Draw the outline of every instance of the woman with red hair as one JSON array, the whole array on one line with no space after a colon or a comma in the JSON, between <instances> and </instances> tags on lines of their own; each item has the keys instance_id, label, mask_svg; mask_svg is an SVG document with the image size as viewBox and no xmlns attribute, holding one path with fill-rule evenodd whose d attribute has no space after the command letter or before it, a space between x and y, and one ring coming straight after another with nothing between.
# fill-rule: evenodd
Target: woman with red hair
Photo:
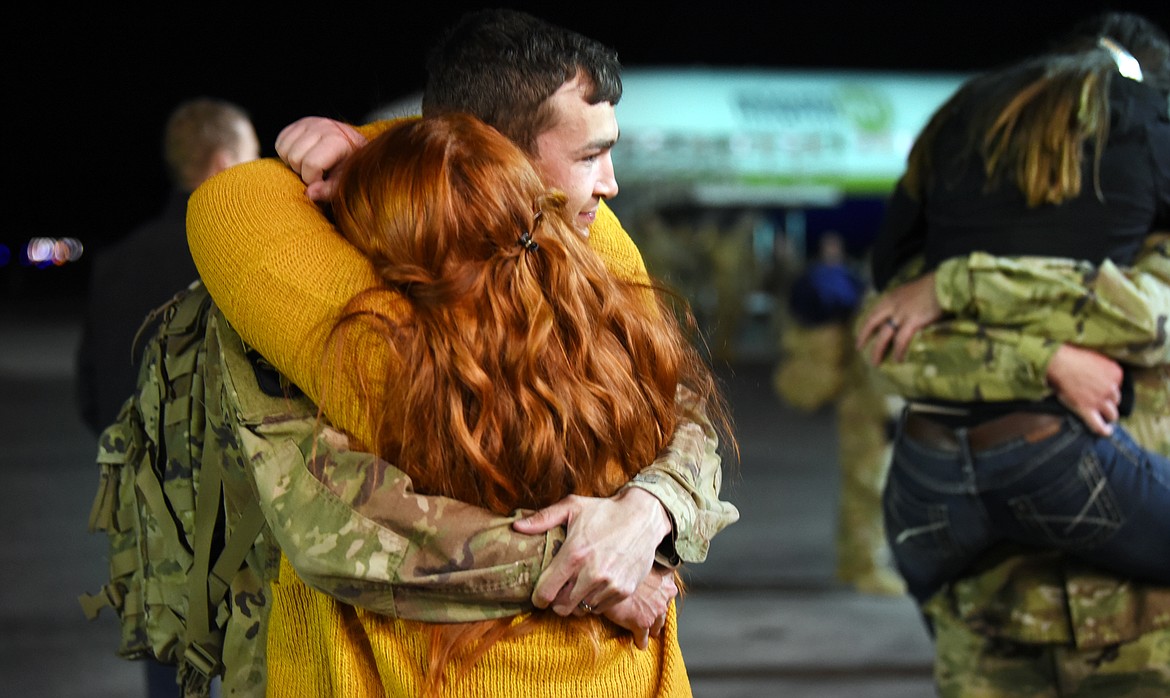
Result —
<instances>
[{"instance_id":1,"label":"woman with red hair","mask_svg":"<svg viewBox=\"0 0 1170 698\"><path fill-rule=\"evenodd\" d=\"M574 224L562 193L547 189L525 154L497 131L470 116L455 114L397 123L354 155L341 175L331 211L341 235L368 259L378 281L339 308L335 324L298 340L298 355L319 357L288 366L288 377L314 395L334 426L349 433L352 447L372 452L408 473L419 492L446 496L502 513L545 507L570 495L610 496L657 456L673 436L680 391L704 399L717 422L727 423L712 374L677 321L677 310L647 278L622 279L611 272ZM648 651L636 651L630 633L586 608L566 618L546 609L508 618L460 623L403 621L353 608L351 627L337 629L342 642L369 643L363 672L388 695L690 695L671 603L662 635L650 639ZM271 682L299 684L296 694L333 690L320 679L333 672L314 665L330 660L306 651L295 662L294 638L282 639L280 609L298 606L284 598L274 608L269 640ZM308 592L283 564L277 594ZM671 571L655 572L669 599L677 592Z\"/></svg>"}]
</instances>

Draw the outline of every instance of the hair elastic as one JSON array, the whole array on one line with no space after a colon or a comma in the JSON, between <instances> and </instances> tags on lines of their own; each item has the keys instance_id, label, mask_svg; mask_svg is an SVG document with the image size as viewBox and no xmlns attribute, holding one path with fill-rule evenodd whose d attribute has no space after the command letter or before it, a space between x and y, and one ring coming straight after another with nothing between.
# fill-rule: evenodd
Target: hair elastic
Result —
<instances>
[{"instance_id":1,"label":"hair elastic","mask_svg":"<svg viewBox=\"0 0 1170 698\"><path fill-rule=\"evenodd\" d=\"M519 236L518 244L527 251L534 252L539 249L538 243L532 239L531 231L525 231ZM533 219L533 229L539 223L543 214L542 208L535 211Z\"/></svg>"},{"instance_id":2,"label":"hair elastic","mask_svg":"<svg viewBox=\"0 0 1170 698\"><path fill-rule=\"evenodd\" d=\"M1117 42L1108 37L1099 37L1098 45L1108 51L1116 64L1121 75L1139 82L1143 81L1143 73L1139 62Z\"/></svg>"}]
</instances>

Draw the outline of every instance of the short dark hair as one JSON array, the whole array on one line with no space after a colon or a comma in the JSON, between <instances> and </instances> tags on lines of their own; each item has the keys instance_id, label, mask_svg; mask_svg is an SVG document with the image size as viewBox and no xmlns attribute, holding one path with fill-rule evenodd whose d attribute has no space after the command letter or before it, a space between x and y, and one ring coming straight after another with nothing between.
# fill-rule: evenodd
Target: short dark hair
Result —
<instances>
[{"instance_id":1,"label":"short dark hair","mask_svg":"<svg viewBox=\"0 0 1170 698\"><path fill-rule=\"evenodd\" d=\"M618 104L622 93L621 68L616 51L594 40L522 12L503 9L489 9L468 13L447 30L430 53L427 62L427 80L422 99L423 117L454 112L469 113L497 129L528 153L534 153L537 135L548 129L554 116L547 100L564 84L581 75L590 91L586 95L586 102Z\"/></svg>"}]
</instances>

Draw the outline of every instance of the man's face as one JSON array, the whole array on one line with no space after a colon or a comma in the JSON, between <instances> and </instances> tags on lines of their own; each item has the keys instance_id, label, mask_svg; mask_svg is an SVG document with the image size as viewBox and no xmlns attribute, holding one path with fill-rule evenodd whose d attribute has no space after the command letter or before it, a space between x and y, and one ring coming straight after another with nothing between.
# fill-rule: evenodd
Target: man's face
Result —
<instances>
[{"instance_id":1,"label":"man's face","mask_svg":"<svg viewBox=\"0 0 1170 698\"><path fill-rule=\"evenodd\" d=\"M547 185L561 190L566 194L568 210L575 212L578 226L585 233L594 220L601 199L614 197L619 193L610 153L619 136L614 106L606 101L591 105L585 100L581 80L579 76L564 84L549 100L556 116L552 127L539 135L536 140L536 166Z\"/></svg>"}]
</instances>

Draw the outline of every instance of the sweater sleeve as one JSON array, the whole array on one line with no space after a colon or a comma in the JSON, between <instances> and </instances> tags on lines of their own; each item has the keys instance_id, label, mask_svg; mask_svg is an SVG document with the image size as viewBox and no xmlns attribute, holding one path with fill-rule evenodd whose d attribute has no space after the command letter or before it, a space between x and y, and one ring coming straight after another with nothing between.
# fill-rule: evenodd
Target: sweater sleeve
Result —
<instances>
[{"instance_id":1,"label":"sweater sleeve","mask_svg":"<svg viewBox=\"0 0 1170 698\"><path fill-rule=\"evenodd\" d=\"M265 159L230 168L210 179L193 194L188 205L188 240L200 275L223 314L244 339L321 406L334 425L355 435L361 443L369 443L369 430L352 387L342 380L326 382L323 371L325 346L339 313L353 297L380 283L367 259L336 233L324 213L304 195L304 187L297 175L277 160ZM360 340L347 344L352 355L340 357L343 365L350 361L392 367L392 359L384 343ZM381 294L369 304L392 317L402 309L396 296Z\"/></svg>"},{"instance_id":2,"label":"sweater sleeve","mask_svg":"<svg viewBox=\"0 0 1170 698\"><path fill-rule=\"evenodd\" d=\"M595 221L591 227L588 242L590 248L600 255L608 270L617 278L636 283L645 283L649 281L649 276L640 252L611 209L602 200Z\"/></svg>"}]
</instances>

